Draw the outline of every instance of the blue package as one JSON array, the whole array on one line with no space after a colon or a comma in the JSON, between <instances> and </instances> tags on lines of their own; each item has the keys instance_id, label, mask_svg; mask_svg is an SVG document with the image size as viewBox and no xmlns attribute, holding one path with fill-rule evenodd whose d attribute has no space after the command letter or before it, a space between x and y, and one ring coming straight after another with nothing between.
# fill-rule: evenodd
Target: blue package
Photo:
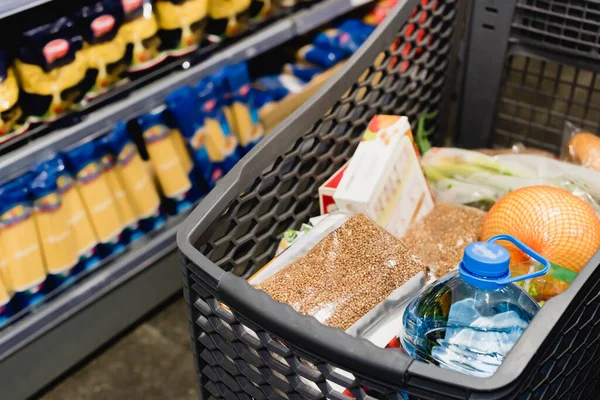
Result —
<instances>
[{"instance_id":1,"label":"blue package","mask_svg":"<svg viewBox=\"0 0 600 400\"><path fill-rule=\"evenodd\" d=\"M237 141L231 133L230 128L223 110L216 107L220 102L215 99L214 86L210 79L204 79L195 88L184 87L174 92L165 99L167 107L177 124L192 151L194 162L198 169L203 181L210 191L215 186L218 180L232 168L239 159L237 151Z\"/></svg>"},{"instance_id":2,"label":"blue package","mask_svg":"<svg viewBox=\"0 0 600 400\"><path fill-rule=\"evenodd\" d=\"M340 50L336 49L325 49L309 44L299 49L297 55L299 59L323 68L328 69L334 66L346 58L346 54Z\"/></svg>"},{"instance_id":3,"label":"blue package","mask_svg":"<svg viewBox=\"0 0 600 400\"><path fill-rule=\"evenodd\" d=\"M227 94L231 99L231 107L235 126L234 131L243 154L245 154L253 148L260 140L264 136L264 131L259 119L256 95L256 91L251 85L247 64L245 62L238 64L225 67L224 72L226 79Z\"/></svg>"},{"instance_id":4,"label":"blue package","mask_svg":"<svg viewBox=\"0 0 600 400\"><path fill-rule=\"evenodd\" d=\"M3 267L3 275L5 276L10 289L14 292L14 299L21 307L27 307L42 301L49 287L47 283L45 267L33 216L33 210L30 196L29 185L32 180L32 173L27 173L1 186L0 187L0 228L3 232L2 239L2 252L8 264Z\"/></svg>"},{"instance_id":5,"label":"blue package","mask_svg":"<svg viewBox=\"0 0 600 400\"><path fill-rule=\"evenodd\" d=\"M125 227L122 223L108 183L105 179L100 179L104 173L99 159L95 141L88 141L68 151L64 154L67 167L78 184L78 188L100 243L100 254L103 258L123 252L126 247ZM107 218L111 220L105 227L105 222Z\"/></svg>"},{"instance_id":6,"label":"blue package","mask_svg":"<svg viewBox=\"0 0 600 400\"><path fill-rule=\"evenodd\" d=\"M273 101L279 101L291 93L298 93L302 91L305 84L303 81L292 75L284 74L278 75L270 75L264 76L256 80L255 86L262 91L270 92L273 98Z\"/></svg>"},{"instance_id":7,"label":"blue package","mask_svg":"<svg viewBox=\"0 0 600 400\"><path fill-rule=\"evenodd\" d=\"M163 194L166 199L165 208L170 214L178 214L191 208L201 195L200 181L195 178L196 170L191 159L188 161L189 154L187 148L181 148L176 141L175 134L181 135L179 131L173 132L164 119L162 110L158 110L141 116L137 120L142 132L144 143L151 163L155 172ZM184 172L185 176L180 173Z\"/></svg>"},{"instance_id":8,"label":"blue package","mask_svg":"<svg viewBox=\"0 0 600 400\"><path fill-rule=\"evenodd\" d=\"M152 181L136 146L133 142L128 133L126 124L120 121L116 126L114 130L103 138L103 142L110 150L120 171L120 173L125 190L130 192L134 208L139 219L138 222L139 228L142 232L147 233L160 228L165 224L166 220L160 208L160 198L153 181ZM147 186L140 186L139 183L148 180ZM144 199L137 199L141 197Z\"/></svg>"},{"instance_id":9,"label":"blue package","mask_svg":"<svg viewBox=\"0 0 600 400\"><path fill-rule=\"evenodd\" d=\"M58 186L57 170L47 168L45 163L41 163L34 166L32 170L32 180L30 184L30 191L36 216L36 223L45 261L45 266L52 283L57 286L73 280L78 271L79 256L76 244L76 234L71 227L69 211L63 202Z\"/></svg>"},{"instance_id":10,"label":"blue package","mask_svg":"<svg viewBox=\"0 0 600 400\"><path fill-rule=\"evenodd\" d=\"M298 63L293 64L286 64L284 67L284 73L290 74L296 77L306 83L310 82L315 76L325 71L322 68L310 65L306 65Z\"/></svg>"},{"instance_id":11,"label":"blue package","mask_svg":"<svg viewBox=\"0 0 600 400\"><path fill-rule=\"evenodd\" d=\"M67 203L67 207L69 208L70 218L73 221L76 238L78 229L82 229L86 231L92 229L90 221L86 211L82 208L83 206L80 195L75 187L75 182L66 168L64 158L60 155L58 155L39 164L36 169L44 169L55 175L59 193L64 203ZM100 263L99 249L97 240L93 243L81 243L77 242L77 246L79 253L79 264L77 268L84 270L92 269ZM74 202L81 205L82 210L77 210L77 205L70 202ZM83 211L84 215L79 214Z\"/></svg>"},{"instance_id":12,"label":"blue package","mask_svg":"<svg viewBox=\"0 0 600 400\"><path fill-rule=\"evenodd\" d=\"M351 19L345 21L339 25L337 29L341 31L349 33L357 42L359 46L366 41L369 36L375 29L375 27L367 24L360 20L356 19Z\"/></svg>"},{"instance_id":13,"label":"blue package","mask_svg":"<svg viewBox=\"0 0 600 400\"><path fill-rule=\"evenodd\" d=\"M133 210L133 205L127 195L122 182L115 170L116 164L116 157L112 152L109 143L110 139L106 136L97 139L96 145L101 165L105 174L107 174L108 182L117 203L117 208L121 211L121 215L125 224L125 242L130 243L139 239L145 234L139 227L139 222L136 214ZM129 214L129 220L127 220L127 214Z\"/></svg>"}]
</instances>

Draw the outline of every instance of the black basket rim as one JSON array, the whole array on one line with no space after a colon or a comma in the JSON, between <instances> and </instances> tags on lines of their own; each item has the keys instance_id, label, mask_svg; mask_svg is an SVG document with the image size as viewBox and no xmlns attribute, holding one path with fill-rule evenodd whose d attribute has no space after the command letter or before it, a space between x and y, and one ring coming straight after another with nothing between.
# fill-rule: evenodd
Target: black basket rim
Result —
<instances>
[{"instance_id":1,"label":"black basket rim","mask_svg":"<svg viewBox=\"0 0 600 400\"><path fill-rule=\"evenodd\" d=\"M198 250L193 245L221 214L226 213L229 205L243 189L276 160L282 149L288 149L317 121L306 116L322 116L348 89L347 82L355 82L394 38L399 26L405 23L419 0L400 0L388 16L354 55L312 97L281 123L232 169L180 225L177 236L177 244L183 256L193 263L192 268L198 268L204 277L210 278L225 304L258 326L291 343L301 343L304 351L318 350L317 357L327 353L327 358L339 365L352 365L352 368L343 368L362 376L369 376L375 371L381 375L369 378L398 388L404 382L412 380L411 384L431 389L431 385L440 385L469 393L507 393L516 389L528 365L544 354L536 354L561 318L568 318L565 312L600 263L600 250L595 254L568 289L560 295L546 302L494 375L488 378L476 378L413 360L402 354L377 347L362 339L357 339L321 324L313 318L300 315L290 307L251 287L247 281L221 269ZM335 346L341 340L345 346Z\"/></svg>"}]
</instances>

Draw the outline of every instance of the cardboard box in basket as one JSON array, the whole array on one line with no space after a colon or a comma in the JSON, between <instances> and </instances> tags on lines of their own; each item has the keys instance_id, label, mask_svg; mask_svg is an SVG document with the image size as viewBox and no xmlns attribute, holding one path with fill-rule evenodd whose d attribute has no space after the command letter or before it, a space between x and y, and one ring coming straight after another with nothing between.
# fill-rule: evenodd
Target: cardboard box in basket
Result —
<instances>
[{"instance_id":1,"label":"cardboard box in basket","mask_svg":"<svg viewBox=\"0 0 600 400\"><path fill-rule=\"evenodd\" d=\"M402 237L410 224L420 219L433 209L434 203L420 163L420 157L412 135L411 128L407 117L378 115L371 120L362 140L345 170L333 197L336 205L340 210L353 214L363 213L396 237Z\"/></svg>"}]
</instances>

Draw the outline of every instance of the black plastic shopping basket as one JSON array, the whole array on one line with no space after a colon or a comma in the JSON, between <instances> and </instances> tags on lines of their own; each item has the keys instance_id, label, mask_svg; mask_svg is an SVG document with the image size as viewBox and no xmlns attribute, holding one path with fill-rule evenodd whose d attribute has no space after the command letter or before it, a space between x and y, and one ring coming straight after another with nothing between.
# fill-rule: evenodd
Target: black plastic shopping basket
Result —
<instances>
[{"instance_id":1,"label":"black plastic shopping basket","mask_svg":"<svg viewBox=\"0 0 600 400\"><path fill-rule=\"evenodd\" d=\"M230 172L185 221L178 235L193 351L203 398L248 399L317 399L386 398L399 398L401 391L423 399L504 398L535 399L600 399L599 371L600 312L600 254L596 254L567 291L546 303L493 377L483 379L471 377L415 361L398 351L382 349L297 313L293 309L250 287L244 279L271 259L283 230L296 227L318 213L317 188L350 158L371 117L376 114L408 115L412 122L421 119L433 140L439 142L454 120L464 122L470 111L474 122L461 124L479 132L460 130L455 141L464 146L492 145L502 136L491 122L503 120L502 109L509 79L507 73L517 52L523 58L524 45L512 37L517 23L523 24L523 11L534 13L527 23L534 27L535 9L548 6L549 21L555 5L596 3L592 1L524 0L478 0L470 4L456 0L399 0L396 7L365 43L326 85L268 136ZM524 130L502 128L528 143L534 120ZM492 35L503 35L506 43L488 42L491 49L502 49L495 55L481 48ZM461 87L457 65L465 67L463 94L456 97L454 87ZM465 41L461 41L464 26L468 27ZM459 98L458 107L452 107L452 98ZM557 144L549 141L551 150L558 150ZM551 63L536 52L535 58Z\"/></svg>"}]
</instances>

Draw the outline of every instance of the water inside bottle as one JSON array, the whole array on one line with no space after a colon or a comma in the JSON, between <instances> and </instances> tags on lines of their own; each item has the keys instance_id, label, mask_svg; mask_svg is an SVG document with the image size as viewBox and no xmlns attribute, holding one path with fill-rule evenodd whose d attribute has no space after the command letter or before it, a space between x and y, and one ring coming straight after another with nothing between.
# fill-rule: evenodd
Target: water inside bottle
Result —
<instances>
[{"instance_id":1,"label":"water inside bottle","mask_svg":"<svg viewBox=\"0 0 600 400\"><path fill-rule=\"evenodd\" d=\"M406 352L413 358L470 375L481 377L492 376L524 331L539 308L536 302L514 283L494 290L482 290L463 281L457 272L453 272L428 288L408 305L403 320L402 344Z\"/></svg>"}]
</instances>

